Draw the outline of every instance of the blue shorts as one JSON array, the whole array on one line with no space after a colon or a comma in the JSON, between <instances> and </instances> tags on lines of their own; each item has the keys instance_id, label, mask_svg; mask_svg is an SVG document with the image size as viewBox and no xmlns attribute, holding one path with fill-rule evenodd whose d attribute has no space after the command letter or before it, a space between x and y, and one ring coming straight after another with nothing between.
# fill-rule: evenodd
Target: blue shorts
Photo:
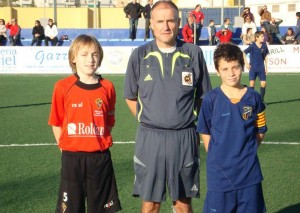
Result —
<instances>
[{"instance_id":1,"label":"blue shorts","mask_svg":"<svg viewBox=\"0 0 300 213\"><path fill-rule=\"evenodd\" d=\"M257 77L258 77L260 81L266 81L266 75L265 71L258 72L252 71L250 71L249 74L249 80L253 80L255 81Z\"/></svg>"},{"instance_id":2,"label":"blue shorts","mask_svg":"<svg viewBox=\"0 0 300 213\"><path fill-rule=\"evenodd\" d=\"M232 212L239 213L262 213L266 212L266 209L262 189L261 183L241 189L227 192L217 192L209 191L207 192L204 206L203 213L228 213Z\"/></svg>"}]
</instances>

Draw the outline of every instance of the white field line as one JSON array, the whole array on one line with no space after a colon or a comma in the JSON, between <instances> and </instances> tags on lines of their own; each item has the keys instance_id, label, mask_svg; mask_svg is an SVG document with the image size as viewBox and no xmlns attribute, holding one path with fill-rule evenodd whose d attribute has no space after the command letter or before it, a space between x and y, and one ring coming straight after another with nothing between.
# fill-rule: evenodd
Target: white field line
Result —
<instances>
[{"instance_id":1,"label":"white field line","mask_svg":"<svg viewBox=\"0 0 300 213\"><path fill-rule=\"evenodd\" d=\"M58 145L55 143L40 143L36 144L16 144L0 145L0 148L7 147L24 147L41 146L53 146ZM300 142L262 142L262 144L271 145L300 145ZM128 141L126 142L119 141L115 142L112 143L116 144L133 144L136 142L134 141ZM202 141L201 142L202 144Z\"/></svg>"}]
</instances>

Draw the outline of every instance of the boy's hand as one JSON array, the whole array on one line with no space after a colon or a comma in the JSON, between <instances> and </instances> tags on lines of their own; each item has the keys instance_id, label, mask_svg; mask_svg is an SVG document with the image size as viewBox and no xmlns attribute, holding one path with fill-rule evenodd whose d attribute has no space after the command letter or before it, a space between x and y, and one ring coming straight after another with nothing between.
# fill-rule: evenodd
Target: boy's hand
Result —
<instances>
[{"instance_id":1,"label":"boy's hand","mask_svg":"<svg viewBox=\"0 0 300 213\"><path fill-rule=\"evenodd\" d=\"M245 63L247 64L245 65L248 70L252 69L251 68L251 65L249 63Z\"/></svg>"}]
</instances>

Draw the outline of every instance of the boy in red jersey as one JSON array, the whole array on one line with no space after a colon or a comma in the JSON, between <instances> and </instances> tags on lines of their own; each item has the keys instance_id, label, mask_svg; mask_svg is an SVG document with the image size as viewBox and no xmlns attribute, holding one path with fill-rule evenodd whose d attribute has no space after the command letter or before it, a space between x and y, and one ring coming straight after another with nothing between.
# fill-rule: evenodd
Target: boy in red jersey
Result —
<instances>
[{"instance_id":1,"label":"boy in red jersey","mask_svg":"<svg viewBox=\"0 0 300 213\"><path fill-rule=\"evenodd\" d=\"M52 100L51 110L48 122L52 127L55 138L62 153L61 183L59 193L56 212L69 213L77 212L84 213L86 209L90 213L108 213L115 212L121 209L120 202L118 196L116 182L109 148L112 144L111 130L115 122L114 114L116 98L115 90L113 84L95 73L98 68L101 64L103 57L103 51L101 46L97 39L92 36L86 35L79 35L72 43L69 50L69 63L74 73L75 74L59 81L55 85ZM87 208L85 205L87 199Z\"/></svg>"}]
</instances>

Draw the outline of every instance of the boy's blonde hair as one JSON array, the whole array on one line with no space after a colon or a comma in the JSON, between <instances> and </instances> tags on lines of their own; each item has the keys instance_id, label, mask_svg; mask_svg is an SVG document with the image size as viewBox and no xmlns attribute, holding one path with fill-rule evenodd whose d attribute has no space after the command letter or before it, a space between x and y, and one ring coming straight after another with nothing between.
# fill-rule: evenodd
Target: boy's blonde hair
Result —
<instances>
[{"instance_id":1,"label":"boy's blonde hair","mask_svg":"<svg viewBox=\"0 0 300 213\"><path fill-rule=\"evenodd\" d=\"M69 52L68 54L69 64L73 72L75 73L77 72L76 68L76 64L74 63L73 62L75 58L81 47L86 46L94 46L98 49L99 53L99 62L98 66L99 68L103 59L103 50L101 45L97 39L94 36L90 35L82 34L78 36L77 36L70 46Z\"/></svg>"}]
</instances>

